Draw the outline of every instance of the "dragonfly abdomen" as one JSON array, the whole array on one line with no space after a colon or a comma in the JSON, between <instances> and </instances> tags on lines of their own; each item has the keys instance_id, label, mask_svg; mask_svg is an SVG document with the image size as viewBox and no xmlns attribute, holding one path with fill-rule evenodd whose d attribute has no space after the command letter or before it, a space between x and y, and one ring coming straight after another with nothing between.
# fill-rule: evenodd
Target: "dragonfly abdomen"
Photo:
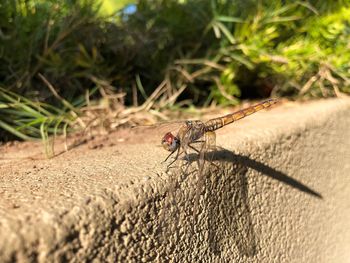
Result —
<instances>
[{"instance_id":1,"label":"dragonfly abdomen","mask_svg":"<svg viewBox=\"0 0 350 263\"><path fill-rule=\"evenodd\" d=\"M261 110L267 108L276 103L277 103L277 99L271 99L267 100L257 104L241 110L224 116L212 119L206 122L205 125L207 131L214 131L224 126L241 119L252 114Z\"/></svg>"}]
</instances>

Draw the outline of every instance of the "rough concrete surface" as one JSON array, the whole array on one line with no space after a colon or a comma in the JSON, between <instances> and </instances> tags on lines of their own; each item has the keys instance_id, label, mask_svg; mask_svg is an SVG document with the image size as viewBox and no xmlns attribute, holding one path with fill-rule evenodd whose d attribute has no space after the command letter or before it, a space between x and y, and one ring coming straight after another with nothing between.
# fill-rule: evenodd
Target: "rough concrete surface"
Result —
<instances>
[{"instance_id":1,"label":"rough concrete surface","mask_svg":"<svg viewBox=\"0 0 350 263\"><path fill-rule=\"evenodd\" d=\"M166 173L161 162L168 154L156 145L160 140L152 131L133 136L118 133L86 143L51 159L44 159L40 153L40 144L24 143L12 146L1 146L0 152L0 262L163 262L350 262L350 99L332 99L307 103L285 103L268 111L262 111L218 131L217 140L218 150L206 157L214 163L198 176L196 169L196 154L192 154L193 165L186 171L179 168Z\"/></svg>"}]
</instances>

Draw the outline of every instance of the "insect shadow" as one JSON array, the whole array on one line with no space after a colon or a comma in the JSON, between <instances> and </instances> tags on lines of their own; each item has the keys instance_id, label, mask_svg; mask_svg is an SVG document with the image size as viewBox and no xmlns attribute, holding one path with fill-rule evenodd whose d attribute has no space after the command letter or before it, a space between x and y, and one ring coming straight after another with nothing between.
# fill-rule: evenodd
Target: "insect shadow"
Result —
<instances>
[{"instance_id":1,"label":"insect shadow","mask_svg":"<svg viewBox=\"0 0 350 263\"><path fill-rule=\"evenodd\" d=\"M218 161L229 160L234 164L240 164L247 168L253 169L261 173L262 175L267 176L278 181L298 190L305 193L320 199L323 199L322 195L304 184L280 171L277 170L267 165L255 160L250 158L250 157L234 153L221 147L217 147L217 150L211 153L210 160L214 161Z\"/></svg>"},{"instance_id":2,"label":"insect shadow","mask_svg":"<svg viewBox=\"0 0 350 263\"><path fill-rule=\"evenodd\" d=\"M253 223L248 198L248 186L247 173L249 168L258 171L263 175L269 177L305 193L317 198L322 199L322 195L309 187L284 173L273 168L267 165L243 155L237 154L218 146L215 151L205 154L205 160L216 164L205 177L205 202L208 221L208 227L209 245L211 252L222 258L227 256L226 252L232 250L232 247L236 247L239 253L250 258L256 254L258 246L258 241L253 227ZM188 156L191 161L198 161L198 154L193 153Z\"/></svg>"}]
</instances>

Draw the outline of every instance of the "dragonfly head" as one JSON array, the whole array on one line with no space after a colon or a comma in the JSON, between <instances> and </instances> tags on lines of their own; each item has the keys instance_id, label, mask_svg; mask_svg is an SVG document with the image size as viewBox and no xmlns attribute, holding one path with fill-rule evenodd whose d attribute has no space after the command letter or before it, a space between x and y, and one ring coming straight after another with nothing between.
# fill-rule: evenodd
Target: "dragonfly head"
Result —
<instances>
[{"instance_id":1,"label":"dragonfly head","mask_svg":"<svg viewBox=\"0 0 350 263\"><path fill-rule=\"evenodd\" d=\"M161 143L164 149L168 151L173 152L179 148L180 143L179 139L170 132L167 132L163 137Z\"/></svg>"}]
</instances>

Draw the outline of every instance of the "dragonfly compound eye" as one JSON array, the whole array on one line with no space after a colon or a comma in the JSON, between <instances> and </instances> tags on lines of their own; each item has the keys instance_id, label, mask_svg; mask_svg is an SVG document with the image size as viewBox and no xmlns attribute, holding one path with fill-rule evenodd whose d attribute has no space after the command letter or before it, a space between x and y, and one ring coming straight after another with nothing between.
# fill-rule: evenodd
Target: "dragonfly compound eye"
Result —
<instances>
[{"instance_id":1,"label":"dragonfly compound eye","mask_svg":"<svg viewBox=\"0 0 350 263\"><path fill-rule=\"evenodd\" d=\"M169 132L167 133L166 133L162 139L162 142L161 142L164 149L166 149L168 151L173 151L177 149L178 145L176 137L171 133Z\"/></svg>"}]
</instances>

